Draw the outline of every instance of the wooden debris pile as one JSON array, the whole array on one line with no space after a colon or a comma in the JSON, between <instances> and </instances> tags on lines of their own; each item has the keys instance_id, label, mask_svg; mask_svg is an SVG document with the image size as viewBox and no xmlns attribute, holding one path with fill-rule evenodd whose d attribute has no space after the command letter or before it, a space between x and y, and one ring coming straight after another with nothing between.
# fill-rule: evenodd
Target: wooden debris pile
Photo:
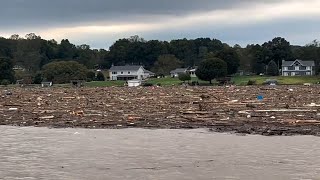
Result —
<instances>
[{"instance_id":1,"label":"wooden debris pile","mask_svg":"<svg viewBox=\"0 0 320 180\"><path fill-rule=\"evenodd\" d=\"M254 86L250 87L161 87L139 87L135 88L121 87L99 88L82 88L78 89L68 88L25 88L1 89L0 114L0 125L33 126L58 127L105 128L122 128L131 127L154 128L211 128L215 131L231 131L262 134L267 133L271 134L276 133L299 134L302 130L304 134L320 135L320 89L316 86L277 86L273 88ZM263 97L262 101L256 97Z\"/></svg>"}]
</instances>

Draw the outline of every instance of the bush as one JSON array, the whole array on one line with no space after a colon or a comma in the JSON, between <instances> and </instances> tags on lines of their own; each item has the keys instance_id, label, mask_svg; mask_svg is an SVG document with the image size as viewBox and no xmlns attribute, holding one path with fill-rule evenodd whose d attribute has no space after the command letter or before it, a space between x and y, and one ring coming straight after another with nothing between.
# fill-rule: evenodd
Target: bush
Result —
<instances>
[{"instance_id":1,"label":"bush","mask_svg":"<svg viewBox=\"0 0 320 180\"><path fill-rule=\"evenodd\" d=\"M87 74L87 81L89 82L94 81L96 77L95 72L91 71L90 70Z\"/></svg>"},{"instance_id":2,"label":"bush","mask_svg":"<svg viewBox=\"0 0 320 180\"><path fill-rule=\"evenodd\" d=\"M190 86L194 86L199 85L199 82L197 81L191 81L193 82L189 83Z\"/></svg>"},{"instance_id":3,"label":"bush","mask_svg":"<svg viewBox=\"0 0 320 180\"><path fill-rule=\"evenodd\" d=\"M42 75L41 73L37 73L33 79L33 83L36 84L41 84L43 80Z\"/></svg>"},{"instance_id":4,"label":"bush","mask_svg":"<svg viewBox=\"0 0 320 180\"><path fill-rule=\"evenodd\" d=\"M10 81L6 79L5 79L1 81L1 85L2 85L6 86L10 84Z\"/></svg>"},{"instance_id":5,"label":"bush","mask_svg":"<svg viewBox=\"0 0 320 180\"><path fill-rule=\"evenodd\" d=\"M186 81L190 81L191 79L191 78L190 74L186 73L181 73L180 75L179 73L179 77L178 75L179 80L185 82Z\"/></svg>"},{"instance_id":6,"label":"bush","mask_svg":"<svg viewBox=\"0 0 320 180\"><path fill-rule=\"evenodd\" d=\"M256 83L257 85L256 80L249 80L247 84L248 85L256 85Z\"/></svg>"},{"instance_id":7,"label":"bush","mask_svg":"<svg viewBox=\"0 0 320 180\"><path fill-rule=\"evenodd\" d=\"M98 72L96 79L98 81L105 81L105 78L103 73L102 72Z\"/></svg>"},{"instance_id":8,"label":"bush","mask_svg":"<svg viewBox=\"0 0 320 180\"><path fill-rule=\"evenodd\" d=\"M148 87L153 86L153 84L151 83L145 83L141 86Z\"/></svg>"}]
</instances>

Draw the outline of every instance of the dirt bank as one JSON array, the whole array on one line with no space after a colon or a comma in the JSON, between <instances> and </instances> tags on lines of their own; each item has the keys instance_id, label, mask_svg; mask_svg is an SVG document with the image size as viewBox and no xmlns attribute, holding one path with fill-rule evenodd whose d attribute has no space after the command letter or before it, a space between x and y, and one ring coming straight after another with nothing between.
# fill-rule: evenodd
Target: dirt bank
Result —
<instances>
[{"instance_id":1,"label":"dirt bank","mask_svg":"<svg viewBox=\"0 0 320 180\"><path fill-rule=\"evenodd\" d=\"M129 88L123 87L74 89L70 88L27 88L1 89L0 114L0 125L29 126L63 128L126 128L130 127L149 128L207 128L217 132L232 132L250 134L275 135L320 135L320 88L316 86L307 87L303 86L286 86L266 87L254 86L250 87L192 87L188 88L182 87L149 87ZM261 100L256 99L259 95L264 98Z\"/></svg>"}]
</instances>

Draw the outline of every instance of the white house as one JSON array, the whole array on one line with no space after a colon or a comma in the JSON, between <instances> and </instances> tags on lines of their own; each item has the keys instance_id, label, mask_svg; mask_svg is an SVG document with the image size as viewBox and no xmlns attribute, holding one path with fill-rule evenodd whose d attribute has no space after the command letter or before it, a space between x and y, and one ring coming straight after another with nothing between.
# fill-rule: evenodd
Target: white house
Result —
<instances>
[{"instance_id":1,"label":"white house","mask_svg":"<svg viewBox=\"0 0 320 180\"><path fill-rule=\"evenodd\" d=\"M125 81L134 79L143 80L148 78L154 76L154 73L145 69L141 66L131 66L128 65L124 66L112 66L109 71L110 80L125 80Z\"/></svg>"},{"instance_id":2,"label":"white house","mask_svg":"<svg viewBox=\"0 0 320 180\"><path fill-rule=\"evenodd\" d=\"M298 59L294 61L282 61L282 76L308 76L315 75L315 62L313 61L306 61L298 60Z\"/></svg>"}]
</instances>

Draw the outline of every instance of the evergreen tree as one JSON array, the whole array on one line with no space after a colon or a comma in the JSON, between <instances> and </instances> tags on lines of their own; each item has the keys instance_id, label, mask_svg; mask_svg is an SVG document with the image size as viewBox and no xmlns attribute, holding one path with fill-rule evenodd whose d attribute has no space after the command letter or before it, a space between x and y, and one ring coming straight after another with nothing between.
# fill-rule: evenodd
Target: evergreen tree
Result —
<instances>
[{"instance_id":1,"label":"evergreen tree","mask_svg":"<svg viewBox=\"0 0 320 180\"><path fill-rule=\"evenodd\" d=\"M277 65L274 61L270 61L267 68L267 75L274 76L278 76L279 74L278 66Z\"/></svg>"}]
</instances>

